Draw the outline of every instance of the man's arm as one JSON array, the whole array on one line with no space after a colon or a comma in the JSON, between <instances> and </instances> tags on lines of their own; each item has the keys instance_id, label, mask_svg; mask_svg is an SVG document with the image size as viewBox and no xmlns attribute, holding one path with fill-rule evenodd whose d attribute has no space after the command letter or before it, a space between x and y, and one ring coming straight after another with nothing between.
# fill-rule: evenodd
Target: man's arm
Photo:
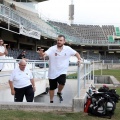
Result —
<instances>
[{"instance_id":1,"label":"man's arm","mask_svg":"<svg viewBox=\"0 0 120 120\"><path fill-rule=\"evenodd\" d=\"M13 82L9 80L9 85L11 90L11 94L14 95L15 95L15 90L14 89Z\"/></svg>"},{"instance_id":2,"label":"man's arm","mask_svg":"<svg viewBox=\"0 0 120 120\"><path fill-rule=\"evenodd\" d=\"M3 56L4 54L5 53L1 53L0 51L0 56Z\"/></svg>"},{"instance_id":3,"label":"man's arm","mask_svg":"<svg viewBox=\"0 0 120 120\"><path fill-rule=\"evenodd\" d=\"M5 51L4 54L7 55L8 55L8 52L6 48L5 47Z\"/></svg>"},{"instance_id":4,"label":"man's arm","mask_svg":"<svg viewBox=\"0 0 120 120\"><path fill-rule=\"evenodd\" d=\"M78 59L78 61L82 59L79 53L77 51L75 55Z\"/></svg>"},{"instance_id":5,"label":"man's arm","mask_svg":"<svg viewBox=\"0 0 120 120\"><path fill-rule=\"evenodd\" d=\"M74 55L77 57L78 61L78 64L79 66L82 59L79 53L78 52Z\"/></svg>"},{"instance_id":6,"label":"man's arm","mask_svg":"<svg viewBox=\"0 0 120 120\"><path fill-rule=\"evenodd\" d=\"M48 55L44 52L42 51L45 49L40 49L39 52L38 52L41 57L46 57Z\"/></svg>"},{"instance_id":7,"label":"man's arm","mask_svg":"<svg viewBox=\"0 0 120 120\"><path fill-rule=\"evenodd\" d=\"M8 55L8 52L6 46L8 44L4 44L4 46L5 50L4 55Z\"/></svg>"},{"instance_id":8,"label":"man's arm","mask_svg":"<svg viewBox=\"0 0 120 120\"><path fill-rule=\"evenodd\" d=\"M36 89L34 79L31 79L31 83L34 91L35 93Z\"/></svg>"},{"instance_id":9,"label":"man's arm","mask_svg":"<svg viewBox=\"0 0 120 120\"><path fill-rule=\"evenodd\" d=\"M19 54L17 58L18 59L22 59L21 56L21 54Z\"/></svg>"},{"instance_id":10,"label":"man's arm","mask_svg":"<svg viewBox=\"0 0 120 120\"><path fill-rule=\"evenodd\" d=\"M6 52L2 53L0 51L0 56L7 55L8 53L7 48L6 50L6 45L4 45L5 51Z\"/></svg>"}]
</instances>

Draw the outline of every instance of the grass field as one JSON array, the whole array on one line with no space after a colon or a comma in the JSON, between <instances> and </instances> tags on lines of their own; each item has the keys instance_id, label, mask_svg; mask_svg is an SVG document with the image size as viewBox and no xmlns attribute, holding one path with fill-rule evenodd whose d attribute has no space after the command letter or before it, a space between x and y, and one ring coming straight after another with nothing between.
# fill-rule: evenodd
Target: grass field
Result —
<instances>
[{"instance_id":1,"label":"grass field","mask_svg":"<svg viewBox=\"0 0 120 120\"><path fill-rule=\"evenodd\" d=\"M102 70L102 75L114 75L112 76L116 77L117 80L120 81L120 70L116 69L117 70L110 69L108 70L104 69L106 70ZM101 75L101 70L96 70L95 73L95 75Z\"/></svg>"},{"instance_id":2,"label":"grass field","mask_svg":"<svg viewBox=\"0 0 120 120\"><path fill-rule=\"evenodd\" d=\"M0 120L107 120L107 118L100 118L92 116L88 116L87 114L82 112L76 113L71 113L55 112L47 112L49 113L36 112L32 111L32 112L25 111L21 111L5 110L0 110ZM120 82L120 70L104 70L103 73L105 75L111 75L115 76ZM120 101L119 104L118 102L115 110L115 114L112 116L112 120L120 120ZM98 70L99 71L95 71L96 76L97 75L100 75L100 71ZM118 94L120 95L120 88L116 88Z\"/></svg>"},{"instance_id":3,"label":"grass field","mask_svg":"<svg viewBox=\"0 0 120 120\"><path fill-rule=\"evenodd\" d=\"M111 69L107 70L105 69L103 70L102 71L102 75L114 75L112 76L116 77L117 80L120 81L120 70L116 69L115 70ZM101 75L101 70L96 70L95 73L95 75ZM75 74L71 74L68 76L71 76L71 79L73 75L75 79L77 76L76 72Z\"/></svg>"}]
</instances>

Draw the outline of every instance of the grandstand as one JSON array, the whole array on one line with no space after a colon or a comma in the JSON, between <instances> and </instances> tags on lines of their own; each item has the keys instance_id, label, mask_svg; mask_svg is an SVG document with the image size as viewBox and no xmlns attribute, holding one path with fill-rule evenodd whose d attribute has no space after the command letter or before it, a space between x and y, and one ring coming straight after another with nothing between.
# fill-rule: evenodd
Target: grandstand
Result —
<instances>
[{"instance_id":1,"label":"grandstand","mask_svg":"<svg viewBox=\"0 0 120 120\"><path fill-rule=\"evenodd\" d=\"M10 44L11 48L11 49L7 50L10 51L8 55L13 57L16 59L18 55L23 49L27 50L27 57L30 59L39 59L39 57L37 53L36 52L39 46L46 50L46 49L55 44L57 35L61 34L65 35L66 39L66 44L77 50L81 55L83 57L86 59L99 60L114 60L119 62L120 58L120 47L119 49L120 44L119 35L120 37L120 32L119 27L117 27L113 25L93 25L73 24L69 25L65 23L48 20L46 21L39 17L38 13L26 3L27 4L23 4L20 2L26 2L26 0L2 0L1 4L0 5L0 37L2 37L5 41L5 43ZM39 2L43 1L45 0L37 0L33 2ZM27 2L32 2L34 1L32 0L27 0Z\"/></svg>"},{"instance_id":2,"label":"grandstand","mask_svg":"<svg viewBox=\"0 0 120 120\"><path fill-rule=\"evenodd\" d=\"M113 25L101 25L103 26L95 25L89 25L75 24L67 25L69 24L53 21L48 21L50 25L59 30L61 30L61 34L62 33L66 35L66 34L70 36L74 36L76 40L75 43L76 41L79 45L79 49L81 54L85 59L102 60L114 60L119 61L120 58L119 53L119 49L120 51L119 44L120 46L119 40L115 41L113 37L117 34L116 31L116 27ZM109 50L108 47L109 46L113 46L111 47L116 48L114 51L114 49ZM110 38L112 35L112 41ZM118 51L116 51L117 48ZM74 45L74 40L73 43ZM113 53L115 54L110 54Z\"/></svg>"}]
</instances>

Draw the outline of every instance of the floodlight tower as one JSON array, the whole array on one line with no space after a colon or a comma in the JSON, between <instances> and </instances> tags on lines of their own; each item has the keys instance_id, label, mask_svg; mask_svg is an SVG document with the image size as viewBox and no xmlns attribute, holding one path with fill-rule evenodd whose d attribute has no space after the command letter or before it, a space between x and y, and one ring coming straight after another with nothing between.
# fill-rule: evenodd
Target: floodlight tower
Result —
<instances>
[{"instance_id":1,"label":"floodlight tower","mask_svg":"<svg viewBox=\"0 0 120 120\"><path fill-rule=\"evenodd\" d=\"M69 19L70 25L74 23L74 7L73 0L71 0L71 4L69 6Z\"/></svg>"}]
</instances>

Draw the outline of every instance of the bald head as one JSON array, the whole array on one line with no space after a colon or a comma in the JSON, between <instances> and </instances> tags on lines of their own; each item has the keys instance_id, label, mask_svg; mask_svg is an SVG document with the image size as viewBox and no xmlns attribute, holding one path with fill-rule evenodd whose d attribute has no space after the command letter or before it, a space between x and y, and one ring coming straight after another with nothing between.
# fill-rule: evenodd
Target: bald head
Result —
<instances>
[{"instance_id":1,"label":"bald head","mask_svg":"<svg viewBox=\"0 0 120 120\"><path fill-rule=\"evenodd\" d=\"M19 61L19 64L26 64L26 60L22 59Z\"/></svg>"},{"instance_id":2,"label":"bald head","mask_svg":"<svg viewBox=\"0 0 120 120\"><path fill-rule=\"evenodd\" d=\"M26 60L22 59L19 61L19 66L20 70L24 71L25 68L27 63Z\"/></svg>"}]
</instances>

